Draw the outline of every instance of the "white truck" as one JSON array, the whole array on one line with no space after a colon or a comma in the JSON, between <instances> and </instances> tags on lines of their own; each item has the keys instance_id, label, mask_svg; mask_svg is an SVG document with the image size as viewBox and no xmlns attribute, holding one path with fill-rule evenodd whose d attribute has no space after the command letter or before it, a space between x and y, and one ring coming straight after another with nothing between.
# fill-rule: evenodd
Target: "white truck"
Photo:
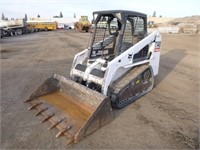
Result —
<instances>
[{"instance_id":1,"label":"white truck","mask_svg":"<svg viewBox=\"0 0 200 150\"><path fill-rule=\"evenodd\" d=\"M1 37L5 36L9 36L20 35L26 33L30 32L29 31L26 26L27 26L25 19L16 19L14 20L0 20L1 36Z\"/></svg>"}]
</instances>

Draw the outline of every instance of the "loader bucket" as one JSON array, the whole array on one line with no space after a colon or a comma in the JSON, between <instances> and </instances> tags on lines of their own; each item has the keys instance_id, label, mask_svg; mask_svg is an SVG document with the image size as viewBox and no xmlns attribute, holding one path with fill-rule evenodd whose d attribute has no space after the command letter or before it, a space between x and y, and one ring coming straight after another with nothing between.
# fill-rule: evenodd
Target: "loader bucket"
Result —
<instances>
[{"instance_id":1,"label":"loader bucket","mask_svg":"<svg viewBox=\"0 0 200 150\"><path fill-rule=\"evenodd\" d=\"M35 110L35 116L38 116L41 120L42 123L46 121L50 122L51 126L47 129L49 130L56 127L59 131L55 136L58 137L64 135L67 139L67 144L70 144L78 142L86 136L98 129L107 124L113 120L113 114L112 109L109 98L97 92L75 82L62 76L55 74L49 78L31 95L29 99L24 102L29 106L28 110Z\"/></svg>"}]
</instances>

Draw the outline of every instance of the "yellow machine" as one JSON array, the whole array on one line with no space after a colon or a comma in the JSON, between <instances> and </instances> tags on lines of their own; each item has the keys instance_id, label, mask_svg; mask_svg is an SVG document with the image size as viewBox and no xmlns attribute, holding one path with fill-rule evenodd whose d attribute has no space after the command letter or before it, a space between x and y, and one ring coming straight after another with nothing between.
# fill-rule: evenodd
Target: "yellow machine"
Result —
<instances>
[{"instance_id":1,"label":"yellow machine","mask_svg":"<svg viewBox=\"0 0 200 150\"><path fill-rule=\"evenodd\" d=\"M28 29L43 30L47 31L50 30L56 30L57 28L57 23L54 21L49 21L37 20L33 20L31 21L27 21L27 27Z\"/></svg>"},{"instance_id":2,"label":"yellow machine","mask_svg":"<svg viewBox=\"0 0 200 150\"><path fill-rule=\"evenodd\" d=\"M78 20L80 21L75 23L75 28L80 32L82 32L84 29L87 33L88 32L91 26L91 24L89 20L88 21L88 16L81 16L81 19Z\"/></svg>"},{"instance_id":3,"label":"yellow machine","mask_svg":"<svg viewBox=\"0 0 200 150\"><path fill-rule=\"evenodd\" d=\"M158 23L155 23L155 21L148 21L147 23L147 27L150 28L157 28L158 27Z\"/></svg>"}]
</instances>

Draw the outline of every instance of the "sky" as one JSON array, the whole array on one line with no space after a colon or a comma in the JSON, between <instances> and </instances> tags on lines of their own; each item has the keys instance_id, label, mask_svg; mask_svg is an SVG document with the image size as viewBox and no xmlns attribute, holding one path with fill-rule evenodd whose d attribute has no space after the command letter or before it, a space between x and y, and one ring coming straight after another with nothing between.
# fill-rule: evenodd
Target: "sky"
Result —
<instances>
[{"instance_id":1,"label":"sky","mask_svg":"<svg viewBox=\"0 0 200 150\"><path fill-rule=\"evenodd\" d=\"M92 11L120 9L135 11L141 12L147 14L148 16L152 16L154 11L156 11L156 16L171 17L182 17L196 15L200 15L200 0L0 0L0 12L4 14L8 19L13 18L24 18L26 12L28 18L34 18L39 14L41 18L51 18L57 15L58 17L61 11L65 19L66 18L73 18L75 12L77 19L82 15L87 15L92 20Z\"/></svg>"}]
</instances>

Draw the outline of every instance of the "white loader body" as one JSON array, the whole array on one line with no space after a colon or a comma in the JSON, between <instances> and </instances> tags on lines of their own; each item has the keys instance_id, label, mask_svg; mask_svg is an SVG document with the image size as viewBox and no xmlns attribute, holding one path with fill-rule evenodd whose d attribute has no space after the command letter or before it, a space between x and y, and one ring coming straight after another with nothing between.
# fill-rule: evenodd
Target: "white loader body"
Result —
<instances>
[{"instance_id":1,"label":"white loader body","mask_svg":"<svg viewBox=\"0 0 200 150\"><path fill-rule=\"evenodd\" d=\"M88 59L89 62L89 49L86 49L75 55L70 74L71 78L75 75L84 78L82 79L88 82L93 82L102 85L102 94L106 96L109 85L120 77L132 67L148 63L152 68L155 77L158 73L159 69L160 53L161 40L162 40L161 34L158 33L160 32L155 31L149 35L139 42L134 45L123 53L112 60L112 61L108 62L108 64L106 68L102 67L105 62L105 60L100 58L97 59L91 64L88 63L86 71L84 72L78 70L74 68L77 64L81 64ZM149 59L133 63L133 58L134 54L138 53L141 49L145 47L147 45L149 45L149 52L151 52L150 58ZM106 70L104 78L99 78L95 76L90 74L90 73L94 68L99 69L103 71Z\"/></svg>"}]
</instances>

